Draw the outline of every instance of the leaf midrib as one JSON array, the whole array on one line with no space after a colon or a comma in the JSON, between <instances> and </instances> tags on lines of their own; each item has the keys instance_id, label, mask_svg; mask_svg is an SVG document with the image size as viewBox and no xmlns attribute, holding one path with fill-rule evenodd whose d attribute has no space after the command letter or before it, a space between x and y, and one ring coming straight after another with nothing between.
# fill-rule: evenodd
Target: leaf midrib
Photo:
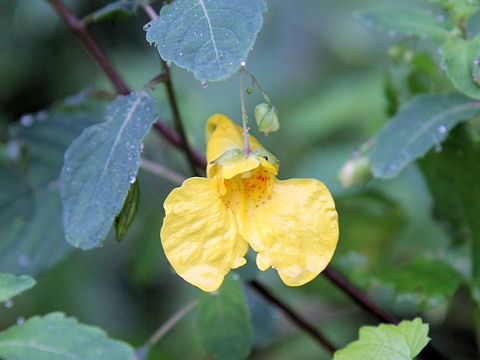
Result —
<instances>
[{"instance_id":1,"label":"leaf midrib","mask_svg":"<svg viewBox=\"0 0 480 360\"><path fill-rule=\"evenodd\" d=\"M31 344L30 341L26 342L22 341L0 341L0 353L2 347L17 347L28 348L58 355L60 355L76 360L81 360L81 358L74 354L70 352L65 351L47 345L37 344Z\"/></svg>"}]
</instances>

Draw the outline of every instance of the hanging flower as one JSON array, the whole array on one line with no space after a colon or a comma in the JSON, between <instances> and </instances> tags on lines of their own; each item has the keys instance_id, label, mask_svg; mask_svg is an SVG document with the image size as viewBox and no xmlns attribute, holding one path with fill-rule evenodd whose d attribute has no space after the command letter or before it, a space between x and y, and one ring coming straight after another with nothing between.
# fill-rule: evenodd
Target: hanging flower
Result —
<instances>
[{"instance_id":1,"label":"hanging flower","mask_svg":"<svg viewBox=\"0 0 480 360\"><path fill-rule=\"evenodd\" d=\"M223 114L215 114L210 117L206 125L207 145L207 178L194 177L186 180L181 187L173 190L164 202L166 216L161 231L162 244L167 258L175 270L181 277L205 291L213 291L219 288L226 274L232 269L238 268L246 263L245 255L250 245L257 253L256 264L261 271L271 267L276 268L283 282L290 286L302 285L316 277L327 265L332 258L338 239L338 217L331 194L323 183L314 179L292 179L284 181L277 180L278 162L274 156L262 147L255 137L249 136L251 154L245 159L243 147L242 129Z\"/></svg>"}]
</instances>

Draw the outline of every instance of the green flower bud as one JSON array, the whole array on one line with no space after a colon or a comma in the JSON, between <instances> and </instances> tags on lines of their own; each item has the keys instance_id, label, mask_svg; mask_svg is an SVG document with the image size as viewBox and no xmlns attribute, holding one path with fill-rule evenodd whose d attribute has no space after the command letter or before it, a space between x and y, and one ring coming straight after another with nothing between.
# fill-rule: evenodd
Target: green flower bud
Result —
<instances>
[{"instance_id":1,"label":"green flower bud","mask_svg":"<svg viewBox=\"0 0 480 360\"><path fill-rule=\"evenodd\" d=\"M369 180L373 178L370 162L366 156L353 156L343 165L339 173L338 177L343 187L346 188L356 185L365 183Z\"/></svg>"},{"instance_id":2,"label":"green flower bud","mask_svg":"<svg viewBox=\"0 0 480 360\"><path fill-rule=\"evenodd\" d=\"M276 109L272 106L265 103L261 103L256 106L254 112L256 121L258 126L258 130L263 132L266 134L277 131L279 128L279 122Z\"/></svg>"}]
</instances>

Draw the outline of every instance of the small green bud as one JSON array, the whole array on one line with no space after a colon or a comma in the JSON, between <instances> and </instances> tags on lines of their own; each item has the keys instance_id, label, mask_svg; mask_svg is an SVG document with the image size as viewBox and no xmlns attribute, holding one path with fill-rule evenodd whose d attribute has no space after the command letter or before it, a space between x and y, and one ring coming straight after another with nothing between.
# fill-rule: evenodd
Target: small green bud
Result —
<instances>
[{"instance_id":1,"label":"small green bud","mask_svg":"<svg viewBox=\"0 0 480 360\"><path fill-rule=\"evenodd\" d=\"M139 198L139 186L137 180L132 184L131 184L126 198L124 202L123 207L121 211L115 218L115 224L116 236L118 243L122 240L126 232L130 226L136 214L138 206Z\"/></svg>"},{"instance_id":2,"label":"small green bud","mask_svg":"<svg viewBox=\"0 0 480 360\"><path fill-rule=\"evenodd\" d=\"M344 188L347 188L356 185L365 183L373 177L371 169L371 164L366 156L361 156L355 155L348 160L342 167L340 171L338 176L341 183Z\"/></svg>"},{"instance_id":3,"label":"small green bud","mask_svg":"<svg viewBox=\"0 0 480 360\"><path fill-rule=\"evenodd\" d=\"M258 126L258 130L263 132L266 134L277 131L279 128L279 122L277 113L276 108L266 103L261 103L256 106L254 112L256 121Z\"/></svg>"}]
</instances>

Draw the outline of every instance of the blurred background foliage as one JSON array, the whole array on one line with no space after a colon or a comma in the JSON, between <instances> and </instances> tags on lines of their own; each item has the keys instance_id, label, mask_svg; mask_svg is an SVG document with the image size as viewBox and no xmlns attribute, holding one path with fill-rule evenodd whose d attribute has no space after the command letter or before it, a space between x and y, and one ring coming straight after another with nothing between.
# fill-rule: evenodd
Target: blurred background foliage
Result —
<instances>
[{"instance_id":1,"label":"blurred background foliage","mask_svg":"<svg viewBox=\"0 0 480 360\"><path fill-rule=\"evenodd\" d=\"M281 123L279 133L259 138L281 161L280 178L313 177L324 181L333 193L338 207L341 235L333 263L383 305L403 317L412 317L418 309L430 324L435 346L447 353L455 353L455 359L475 359L476 355L471 302L464 287L460 288L450 303L439 298L434 309L421 308L408 296L393 296L391 288L383 285L382 279L399 266L413 266L412 277L420 270L408 262L418 255L445 258L461 273L469 271L460 246L455 254L446 248L450 241L449 230L436 220L429 191L416 165L409 166L397 179L372 182L365 186L344 190L337 179L338 171L355 149L382 126L393 110L385 90L402 67L395 68L387 54L388 47L401 39L396 35L370 29L353 17L351 13L383 2L379 0L324 0L282 1L270 0L263 29L248 59L247 69L255 75L278 109ZM163 216L162 202L174 184L141 170L139 212L122 243L116 243L113 231L103 248L86 252L77 250L54 267L37 276L38 286L16 298L12 307L0 307L0 329L5 329L19 319L59 310L86 323L103 327L110 335L138 346L169 316L193 298L198 290L182 280L169 269L158 238ZM8 139L6 128L26 114L46 109L56 101L88 88L113 89L91 57L45 1L32 0L0 1L0 139L4 144ZM316 324L340 347L355 339L359 325L375 324L375 320L357 308L323 276L300 288L286 288L271 269L263 273L255 272L260 279ZM109 19L89 25L91 32L132 88L140 89L161 70L157 51L146 43L143 26L149 19L139 8L136 15L120 19ZM204 150L204 123L209 114L221 111L239 122L240 112L237 77L202 86L191 74L172 66L173 79L190 141L197 149ZM330 356L305 334L296 329L283 315L247 288L255 335L255 345L251 359L326 359ZM149 359L206 359L197 335L194 310L155 346ZM146 139L144 156L188 176L188 167L182 155L152 131ZM71 0L65 2L80 17L86 16L109 1ZM162 86L155 93L163 117L169 121L170 116ZM263 99L255 92L246 98L252 120L253 107ZM428 77L422 84L416 77L411 88L430 91ZM253 273L254 261L237 272L242 276ZM429 60L419 56L418 71L424 66ZM443 77L440 68L434 68L435 76Z\"/></svg>"}]
</instances>

